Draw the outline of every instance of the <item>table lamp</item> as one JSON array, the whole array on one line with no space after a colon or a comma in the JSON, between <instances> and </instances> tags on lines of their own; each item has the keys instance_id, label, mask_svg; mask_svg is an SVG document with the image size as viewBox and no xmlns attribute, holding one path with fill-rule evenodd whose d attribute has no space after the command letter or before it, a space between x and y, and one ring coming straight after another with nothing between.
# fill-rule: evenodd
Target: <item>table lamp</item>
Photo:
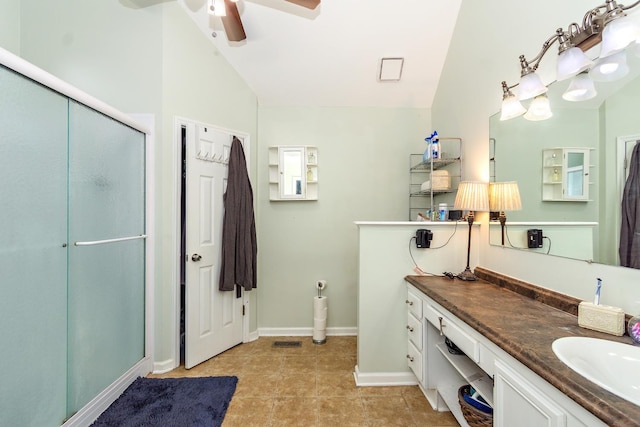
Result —
<instances>
[{"instance_id":1,"label":"table lamp","mask_svg":"<svg viewBox=\"0 0 640 427\"><path fill-rule=\"evenodd\" d=\"M465 270L456 276L460 279L467 281L473 281L477 280L476 276L472 273L469 266L470 262L471 232L474 219L474 211L489 211L488 184L483 182L461 181L459 185L454 203L454 208L460 210L465 210L469 211L467 218L469 226L467 254L467 261Z\"/></svg>"},{"instance_id":2,"label":"table lamp","mask_svg":"<svg viewBox=\"0 0 640 427\"><path fill-rule=\"evenodd\" d=\"M489 203L491 212L499 212L498 218L501 225L501 230L502 244L504 247L505 241L505 230L506 218L505 211L510 211L521 210L522 206L518 186L516 181L512 181L508 182L493 182L489 183Z\"/></svg>"}]
</instances>

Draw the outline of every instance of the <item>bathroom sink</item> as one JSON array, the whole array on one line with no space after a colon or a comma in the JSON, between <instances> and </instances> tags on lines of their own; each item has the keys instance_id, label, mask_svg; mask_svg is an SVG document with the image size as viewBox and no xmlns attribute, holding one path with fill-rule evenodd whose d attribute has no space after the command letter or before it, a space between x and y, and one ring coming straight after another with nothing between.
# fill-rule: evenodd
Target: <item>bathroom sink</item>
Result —
<instances>
[{"instance_id":1,"label":"bathroom sink","mask_svg":"<svg viewBox=\"0 0 640 427\"><path fill-rule=\"evenodd\" d=\"M552 348L557 357L574 371L603 388L630 402L640 406L640 347L618 342L601 339L582 337L565 337L554 340Z\"/></svg>"}]
</instances>

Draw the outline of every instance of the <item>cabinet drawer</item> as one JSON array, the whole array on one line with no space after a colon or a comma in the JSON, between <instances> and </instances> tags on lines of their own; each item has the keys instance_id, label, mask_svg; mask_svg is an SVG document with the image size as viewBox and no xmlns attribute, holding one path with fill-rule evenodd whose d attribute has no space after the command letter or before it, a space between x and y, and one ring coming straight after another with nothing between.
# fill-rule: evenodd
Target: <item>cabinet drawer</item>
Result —
<instances>
[{"instance_id":1,"label":"cabinet drawer","mask_svg":"<svg viewBox=\"0 0 640 427\"><path fill-rule=\"evenodd\" d=\"M464 332L462 329L432 306L425 304L425 316L429 322L433 324L436 328L457 345L467 356L467 357L475 362L479 362L479 342Z\"/></svg>"},{"instance_id":2,"label":"cabinet drawer","mask_svg":"<svg viewBox=\"0 0 640 427\"><path fill-rule=\"evenodd\" d=\"M406 301L407 307L409 312L419 319L422 318L423 309L422 306L422 299L418 296L409 291L407 295L407 299Z\"/></svg>"},{"instance_id":3,"label":"cabinet drawer","mask_svg":"<svg viewBox=\"0 0 640 427\"><path fill-rule=\"evenodd\" d=\"M407 328L408 336L409 340L413 343L418 350L422 350L423 342L422 324L421 320L416 318L409 312L407 315Z\"/></svg>"},{"instance_id":4,"label":"cabinet drawer","mask_svg":"<svg viewBox=\"0 0 640 427\"><path fill-rule=\"evenodd\" d=\"M409 341L407 348L407 363L409 367L414 373L420 383L422 384L424 383L422 375L423 373L423 357L421 352Z\"/></svg>"}]
</instances>

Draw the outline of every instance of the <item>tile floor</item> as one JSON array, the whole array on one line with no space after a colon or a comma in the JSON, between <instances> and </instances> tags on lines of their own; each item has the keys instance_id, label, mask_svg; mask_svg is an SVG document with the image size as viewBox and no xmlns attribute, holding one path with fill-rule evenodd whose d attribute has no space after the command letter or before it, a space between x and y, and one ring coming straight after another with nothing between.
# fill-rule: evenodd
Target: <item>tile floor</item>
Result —
<instances>
[{"instance_id":1,"label":"tile floor","mask_svg":"<svg viewBox=\"0 0 640 427\"><path fill-rule=\"evenodd\" d=\"M182 366L166 374L150 376L159 377L180 377L234 375L239 379L236 391L226 414L223 427L248 426L278 427L283 426L329 426L334 427L361 426L376 427L399 426L431 427L442 426L459 426L450 412L434 412L417 386L387 387L356 387L353 374L356 363L356 337L327 337L327 343L320 345L313 344L311 337L262 337L253 342L239 345L189 370L185 370ZM301 347L285 348L273 347L273 341L302 341Z\"/></svg>"}]
</instances>

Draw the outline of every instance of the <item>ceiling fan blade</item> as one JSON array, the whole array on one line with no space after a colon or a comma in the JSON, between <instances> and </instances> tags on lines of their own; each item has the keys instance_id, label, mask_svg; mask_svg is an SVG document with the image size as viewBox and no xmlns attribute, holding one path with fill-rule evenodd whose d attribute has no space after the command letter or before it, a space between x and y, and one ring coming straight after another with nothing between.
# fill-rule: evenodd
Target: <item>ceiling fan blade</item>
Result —
<instances>
[{"instance_id":1,"label":"ceiling fan blade","mask_svg":"<svg viewBox=\"0 0 640 427\"><path fill-rule=\"evenodd\" d=\"M314 9L320 4L321 0L286 0L297 5L302 6L309 9Z\"/></svg>"},{"instance_id":2,"label":"ceiling fan blade","mask_svg":"<svg viewBox=\"0 0 640 427\"><path fill-rule=\"evenodd\" d=\"M229 0L225 0L226 16L222 16L221 18L225 31L228 40L236 42L241 41L246 39L246 36L236 3Z\"/></svg>"}]
</instances>

